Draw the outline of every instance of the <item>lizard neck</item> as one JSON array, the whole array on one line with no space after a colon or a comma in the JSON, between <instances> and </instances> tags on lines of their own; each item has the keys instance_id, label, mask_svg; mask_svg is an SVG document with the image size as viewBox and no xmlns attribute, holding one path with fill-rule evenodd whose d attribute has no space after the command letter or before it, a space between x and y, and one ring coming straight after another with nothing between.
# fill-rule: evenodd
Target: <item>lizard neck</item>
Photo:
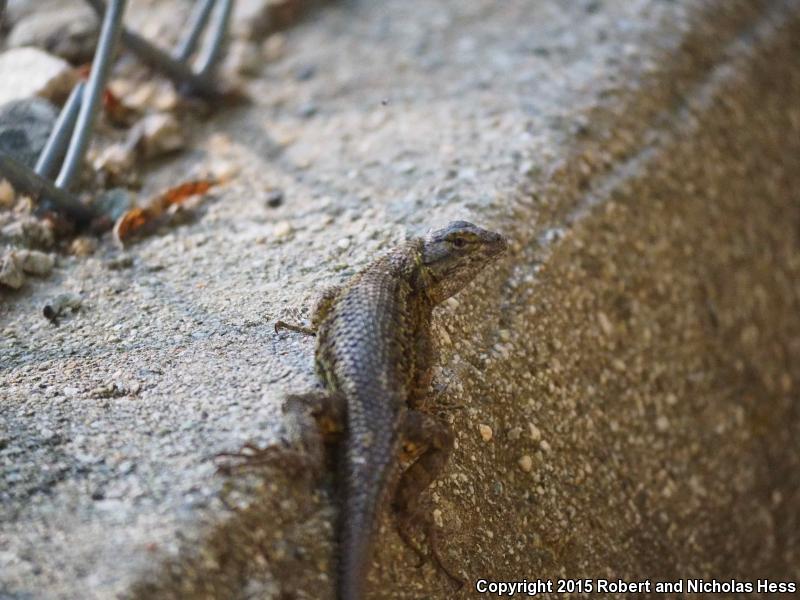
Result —
<instances>
[{"instance_id":1,"label":"lizard neck","mask_svg":"<svg viewBox=\"0 0 800 600\"><path fill-rule=\"evenodd\" d=\"M436 280L430 268L423 263L422 248L423 241L419 239L413 255L414 259L412 274L410 281L411 286L419 300L421 305L420 309L429 320L433 309L439 302L433 293L436 288Z\"/></svg>"}]
</instances>

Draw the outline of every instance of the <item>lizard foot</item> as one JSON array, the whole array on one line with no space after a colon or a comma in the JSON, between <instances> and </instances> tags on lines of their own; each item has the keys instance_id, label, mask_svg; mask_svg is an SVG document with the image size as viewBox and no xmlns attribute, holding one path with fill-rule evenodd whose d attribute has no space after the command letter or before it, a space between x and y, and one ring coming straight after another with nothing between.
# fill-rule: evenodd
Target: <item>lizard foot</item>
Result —
<instances>
[{"instance_id":1,"label":"lizard foot","mask_svg":"<svg viewBox=\"0 0 800 600\"><path fill-rule=\"evenodd\" d=\"M466 580L452 570L441 557L438 546L438 534L432 518L427 525L426 536L431 555L435 564L439 570L445 574L454 585L457 590L462 588L466 584Z\"/></svg>"},{"instance_id":2,"label":"lizard foot","mask_svg":"<svg viewBox=\"0 0 800 600\"><path fill-rule=\"evenodd\" d=\"M281 320L275 321L274 329L277 334L280 330L284 330L293 331L305 335L316 336L316 330L312 328L292 324L285 322Z\"/></svg>"},{"instance_id":3,"label":"lizard foot","mask_svg":"<svg viewBox=\"0 0 800 600\"><path fill-rule=\"evenodd\" d=\"M420 568L431 559L436 568L447 576L457 589L461 589L467 581L449 567L439 551L438 534L433 519L417 512L417 514L398 514L397 525L397 531L403 542L416 554L418 561L414 568ZM425 553L411 534L411 530L421 528L424 532L426 544L429 552Z\"/></svg>"},{"instance_id":4,"label":"lizard foot","mask_svg":"<svg viewBox=\"0 0 800 600\"><path fill-rule=\"evenodd\" d=\"M217 473L228 476L238 472L259 469L265 467L279 467L284 468L295 474L300 474L308 471L313 465L313 460L309 455L297 450L276 444L261 448L251 442L247 442L237 452L223 452L217 453L214 458L218 460Z\"/></svg>"}]
</instances>

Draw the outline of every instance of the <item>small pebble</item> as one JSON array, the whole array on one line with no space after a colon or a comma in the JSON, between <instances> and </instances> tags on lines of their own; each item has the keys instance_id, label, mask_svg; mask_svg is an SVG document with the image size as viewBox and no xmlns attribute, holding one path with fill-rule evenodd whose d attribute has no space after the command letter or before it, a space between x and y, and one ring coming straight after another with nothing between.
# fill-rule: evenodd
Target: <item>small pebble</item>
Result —
<instances>
[{"instance_id":1,"label":"small pebble","mask_svg":"<svg viewBox=\"0 0 800 600\"><path fill-rule=\"evenodd\" d=\"M531 439L535 442L540 441L542 436L541 432L535 424L531 422L529 425L529 430Z\"/></svg>"},{"instance_id":2,"label":"small pebble","mask_svg":"<svg viewBox=\"0 0 800 600\"><path fill-rule=\"evenodd\" d=\"M439 528L442 528L444 524L443 521L442 513L441 509L437 509L432 510L432 514L435 525Z\"/></svg>"},{"instance_id":3,"label":"small pebble","mask_svg":"<svg viewBox=\"0 0 800 600\"><path fill-rule=\"evenodd\" d=\"M234 163L230 161L216 161L210 166L209 170L214 178L220 181L227 181L233 178L239 171L239 167Z\"/></svg>"},{"instance_id":4,"label":"small pebble","mask_svg":"<svg viewBox=\"0 0 800 600\"><path fill-rule=\"evenodd\" d=\"M16 254L21 264L21 268L27 273L41 276L48 275L52 270L55 264L55 260L53 256L39 251L31 250L18 250Z\"/></svg>"},{"instance_id":5,"label":"small pebble","mask_svg":"<svg viewBox=\"0 0 800 600\"><path fill-rule=\"evenodd\" d=\"M293 227L289 221L281 221L275 224L273 231L273 235L275 239L284 239L289 237L293 232Z\"/></svg>"},{"instance_id":6,"label":"small pebble","mask_svg":"<svg viewBox=\"0 0 800 600\"><path fill-rule=\"evenodd\" d=\"M9 252L0 259L0 284L10 287L14 289L19 289L25 283L25 277L21 265L14 252Z\"/></svg>"},{"instance_id":7,"label":"small pebble","mask_svg":"<svg viewBox=\"0 0 800 600\"><path fill-rule=\"evenodd\" d=\"M184 131L177 119L170 113L154 113L143 118L132 128L126 143L131 147L136 147L145 159L149 159L167 154L183 148L186 142Z\"/></svg>"},{"instance_id":8,"label":"small pebble","mask_svg":"<svg viewBox=\"0 0 800 600\"><path fill-rule=\"evenodd\" d=\"M15 193L13 188L8 181L4 179L0 179L0 208L5 208L7 209L12 207L15 199Z\"/></svg>"},{"instance_id":9,"label":"small pebble","mask_svg":"<svg viewBox=\"0 0 800 600\"><path fill-rule=\"evenodd\" d=\"M531 472L533 465L533 461L531 455L523 455L518 462L520 468L525 472Z\"/></svg>"},{"instance_id":10,"label":"small pebble","mask_svg":"<svg viewBox=\"0 0 800 600\"><path fill-rule=\"evenodd\" d=\"M106 262L105 267L110 270L120 270L129 268L133 266L134 262L133 257L129 255L121 255Z\"/></svg>"},{"instance_id":11,"label":"small pebble","mask_svg":"<svg viewBox=\"0 0 800 600\"><path fill-rule=\"evenodd\" d=\"M483 441L488 442L492 439L493 435L493 431L490 426L483 424L479 424L478 428Z\"/></svg>"},{"instance_id":12,"label":"small pebble","mask_svg":"<svg viewBox=\"0 0 800 600\"><path fill-rule=\"evenodd\" d=\"M283 190L279 189L272 189L267 193L266 202L267 206L271 208L276 208L282 205L284 198L284 194Z\"/></svg>"},{"instance_id":13,"label":"small pebble","mask_svg":"<svg viewBox=\"0 0 800 600\"><path fill-rule=\"evenodd\" d=\"M81 236L82 237L75 238L70 245L70 251L73 255L83 257L93 254L97 248L98 244L97 239L93 237Z\"/></svg>"},{"instance_id":14,"label":"small pebble","mask_svg":"<svg viewBox=\"0 0 800 600\"><path fill-rule=\"evenodd\" d=\"M82 300L79 295L71 293L65 293L59 295L51 302L44 306L43 311L43 315L50 321L56 324L58 317L70 310L74 313L79 310L82 304Z\"/></svg>"},{"instance_id":15,"label":"small pebble","mask_svg":"<svg viewBox=\"0 0 800 600\"><path fill-rule=\"evenodd\" d=\"M262 54L265 61L270 62L276 61L284 55L286 43L286 35L279 33L275 33L268 37L263 44L262 49Z\"/></svg>"},{"instance_id":16,"label":"small pebble","mask_svg":"<svg viewBox=\"0 0 800 600\"><path fill-rule=\"evenodd\" d=\"M597 319L601 329L606 336L610 336L613 332L613 326L607 315L601 311L597 315Z\"/></svg>"}]
</instances>

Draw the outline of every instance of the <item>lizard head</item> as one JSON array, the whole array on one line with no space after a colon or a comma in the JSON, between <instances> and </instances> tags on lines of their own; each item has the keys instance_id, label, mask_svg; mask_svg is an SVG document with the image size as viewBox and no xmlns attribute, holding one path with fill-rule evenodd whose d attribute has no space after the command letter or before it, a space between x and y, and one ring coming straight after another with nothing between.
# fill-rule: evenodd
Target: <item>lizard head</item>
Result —
<instances>
[{"instance_id":1,"label":"lizard head","mask_svg":"<svg viewBox=\"0 0 800 600\"><path fill-rule=\"evenodd\" d=\"M455 294L471 281L482 269L505 251L507 247L507 240L503 235L483 229L471 223L463 221L453 221L444 228L430 232L422 240L421 260L427 275L427 293L434 303L439 303Z\"/></svg>"}]
</instances>

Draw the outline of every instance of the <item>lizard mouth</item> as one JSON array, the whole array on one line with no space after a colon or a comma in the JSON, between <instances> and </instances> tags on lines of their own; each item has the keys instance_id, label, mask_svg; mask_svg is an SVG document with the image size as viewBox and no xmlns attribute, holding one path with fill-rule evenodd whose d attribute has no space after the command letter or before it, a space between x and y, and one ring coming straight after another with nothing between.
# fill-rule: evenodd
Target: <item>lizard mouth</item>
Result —
<instances>
[{"instance_id":1,"label":"lizard mouth","mask_svg":"<svg viewBox=\"0 0 800 600\"><path fill-rule=\"evenodd\" d=\"M505 253L508 248L508 241L504 235L497 233L493 233L492 237L486 242L484 252L488 258L496 258Z\"/></svg>"}]
</instances>

